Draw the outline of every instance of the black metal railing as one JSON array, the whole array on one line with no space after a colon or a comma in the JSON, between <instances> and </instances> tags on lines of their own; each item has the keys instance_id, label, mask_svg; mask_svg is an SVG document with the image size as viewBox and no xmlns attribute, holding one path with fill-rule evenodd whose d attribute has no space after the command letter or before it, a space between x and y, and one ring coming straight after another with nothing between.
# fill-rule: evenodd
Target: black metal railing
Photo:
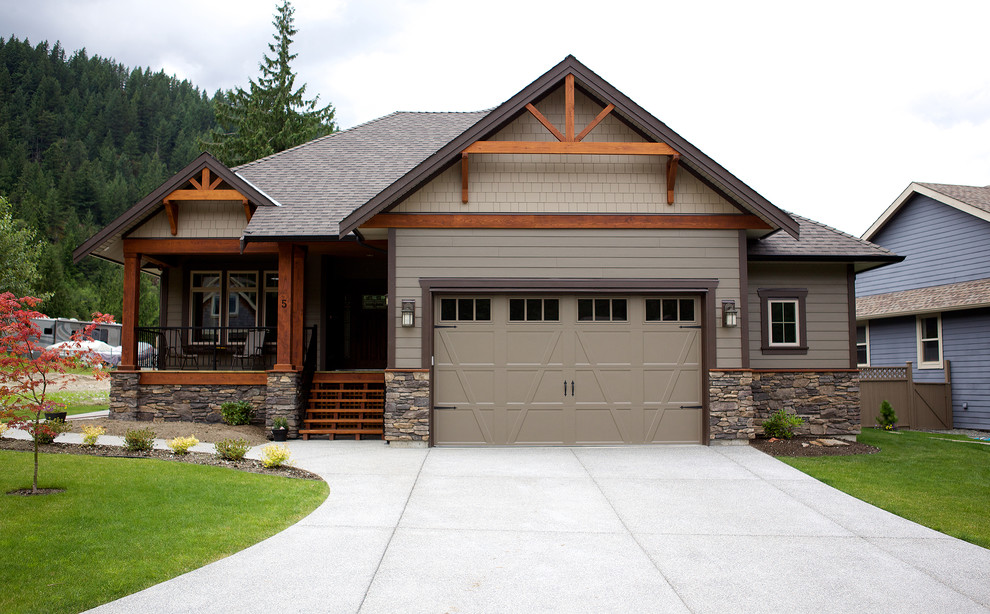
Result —
<instances>
[{"instance_id":1,"label":"black metal railing","mask_svg":"<svg viewBox=\"0 0 990 614\"><path fill-rule=\"evenodd\" d=\"M277 327L137 327L136 332L138 344L138 363L141 368L165 370L194 370L205 371L228 370L244 370L257 371L270 369L275 363L277 348ZM315 350L316 326L304 328L304 352L307 356Z\"/></svg>"}]
</instances>

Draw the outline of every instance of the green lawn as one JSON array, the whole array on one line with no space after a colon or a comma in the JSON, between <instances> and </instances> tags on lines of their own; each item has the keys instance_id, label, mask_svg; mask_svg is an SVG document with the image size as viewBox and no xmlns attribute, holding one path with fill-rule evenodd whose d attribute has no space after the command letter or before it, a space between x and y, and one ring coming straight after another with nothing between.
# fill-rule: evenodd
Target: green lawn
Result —
<instances>
[{"instance_id":1,"label":"green lawn","mask_svg":"<svg viewBox=\"0 0 990 614\"><path fill-rule=\"evenodd\" d=\"M779 459L825 483L876 506L928 527L990 549L990 446L944 440L964 440L969 438L908 431L891 433L865 428L857 440L882 449L878 454L866 455Z\"/></svg>"},{"instance_id":2,"label":"green lawn","mask_svg":"<svg viewBox=\"0 0 990 614\"><path fill-rule=\"evenodd\" d=\"M31 486L32 454L0 451L0 580L0 612L78 612L114 600L236 552L288 527L317 507L328 495L327 483L246 473L228 469L146 459L114 459L72 455L42 455L38 487L58 487L68 489L60 494L26 497L2 494L14 489Z\"/></svg>"}]
</instances>

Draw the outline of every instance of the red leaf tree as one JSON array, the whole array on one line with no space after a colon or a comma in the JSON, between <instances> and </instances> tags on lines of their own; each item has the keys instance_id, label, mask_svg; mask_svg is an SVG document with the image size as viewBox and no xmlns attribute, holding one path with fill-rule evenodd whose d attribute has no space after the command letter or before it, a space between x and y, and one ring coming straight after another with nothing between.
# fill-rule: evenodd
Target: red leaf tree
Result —
<instances>
[{"instance_id":1,"label":"red leaf tree","mask_svg":"<svg viewBox=\"0 0 990 614\"><path fill-rule=\"evenodd\" d=\"M73 334L70 343L54 348L43 346L40 341L41 333L31 320L48 317L35 309L42 301L33 297L16 298L11 292L0 294L0 420L5 420L10 427L26 429L31 435L34 442L34 474L31 493L38 493L39 436L55 437L58 433L42 418L44 413L59 411L64 405L49 398L49 386L63 387L77 378L71 374L65 377L66 371L89 365L94 376L101 379L107 375L101 367L102 359L93 351L84 347L83 342L92 339L92 331L100 324L113 322L113 316L93 313L93 322Z\"/></svg>"}]
</instances>

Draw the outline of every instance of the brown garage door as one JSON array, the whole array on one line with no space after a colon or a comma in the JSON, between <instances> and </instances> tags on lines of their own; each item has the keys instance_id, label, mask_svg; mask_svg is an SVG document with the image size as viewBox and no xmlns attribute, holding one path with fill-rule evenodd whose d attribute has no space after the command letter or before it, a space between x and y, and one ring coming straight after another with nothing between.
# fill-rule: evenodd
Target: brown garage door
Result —
<instances>
[{"instance_id":1,"label":"brown garage door","mask_svg":"<svg viewBox=\"0 0 990 614\"><path fill-rule=\"evenodd\" d=\"M695 297L583 296L520 297L475 295L437 298L435 307L434 374L434 442L439 445L546 445L623 444L701 442L702 433L700 301Z\"/></svg>"}]
</instances>

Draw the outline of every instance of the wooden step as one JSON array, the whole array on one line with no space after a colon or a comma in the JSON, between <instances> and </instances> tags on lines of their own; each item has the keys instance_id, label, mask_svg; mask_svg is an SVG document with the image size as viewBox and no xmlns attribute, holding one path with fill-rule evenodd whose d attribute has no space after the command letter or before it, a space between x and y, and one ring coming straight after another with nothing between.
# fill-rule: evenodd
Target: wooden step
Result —
<instances>
[{"instance_id":1,"label":"wooden step","mask_svg":"<svg viewBox=\"0 0 990 614\"><path fill-rule=\"evenodd\" d=\"M307 424L313 424L317 423L322 424L362 424L366 423L381 424L381 419L355 419L348 418L344 419L304 419L303 422Z\"/></svg>"}]
</instances>

